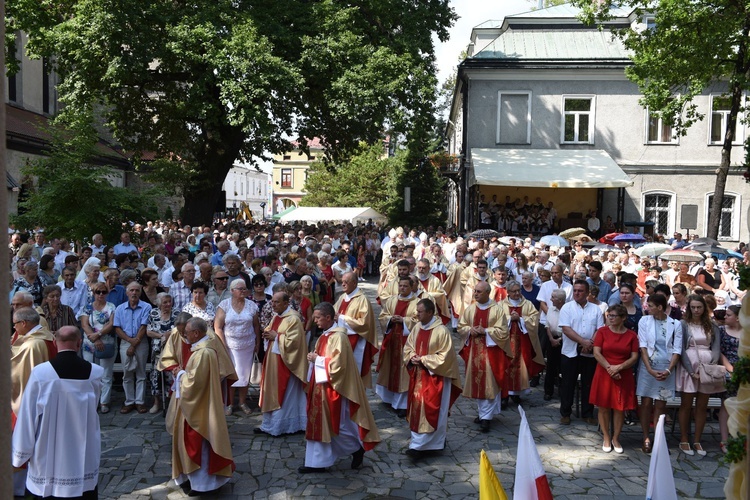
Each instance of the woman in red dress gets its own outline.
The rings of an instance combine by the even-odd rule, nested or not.
[[[594,375],[590,392],[590,402],[598,408],[598,417],[603,436],[602,451],[609,452],[614,447],[615,453],[624,453],[618,439],[624,423],[624,411],[636,409],[635,380],[632,368],[638,360],[639,348],[637,333],[623,326],[628,314],[624,306],[618,304],[610,307],[607,312],[608,325],[597,330],[594,339],[594,356],[598,363]],[[612,431],[610,434],[610,421],[612,425]]]

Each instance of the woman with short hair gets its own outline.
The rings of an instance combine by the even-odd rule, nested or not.
[[[65,326],[78,326],[78,324],[75,313],[72,308],[61,303],[61,297],[62,291],[59,285],[50,285],[43,288],[43,299],[42,310],[47,321],[49,330],[54,332]]]
[[[105,283],[98,283],[92,287],[94,295],[94,301],[85,307],[81,319],[81,325],[84,332],[83,358],[87,361],[100,365],[104,370],[104,374],[102,378],[102,388],[100,398],[100,411],[104,414],[109,412],[116,346],[116,338],[113,325],[114,315],[116,307],[113,303],[106,301],[110,290]],[[102,353],[108,349],[112,351],[112,355],[106,358],[102,358],[96,355],[96,352]]]
[[[39,262],[39,273],[38,273],[40,280],[44,286],[48,286],[55,285],[59,280],[60,272],[55,269],[55,258],[53,255],[47,254],[42,256]]]
[[[174,327],[176,318],[179,313],[173,309],[173,299],[167,292],[163,291],[156,294],[154,301],[154,306],[151,311],[149,317],[149,321],[146,332],[148,337],[152,340],[152,364],[156,366],[161,356],[163,347],[171,331]],[[161,372],[155,369],[150,371],[151,393],[154,398],[154,403],[149,413],[154,414],[161,411],[161,401],[162,391],[166,390],[170,385],[160,383],[161,376]],[[146,275],[147,269],[143,274]]]
[[[207,301],[207,296],[209,289],[209,285],[205,283],[196,281],[191,287],[192,297],[192,301],[184,306],[182,311],[190,314],[194,317],[200,318],[204,320],[208,323],[209,327],[213,327],[214,319],[216,314],[216,310],[212,303]]]

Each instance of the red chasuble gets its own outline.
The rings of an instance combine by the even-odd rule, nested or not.
[[[396,323],[391,326],[388,334],[384,335],[377,367],[377,371],[380,372],[383,361],[387,357],[390,362],[390,369],[388,385],[386,388],[390,391],[396,393],[400,392],[400,379],[403,360],[403,347],[406,343],[408,337],[403,335],[404,330],[403,323]],[[408,308],[410,304],[410,300],[398,300],[393,314],[403,317],[407,315]]]

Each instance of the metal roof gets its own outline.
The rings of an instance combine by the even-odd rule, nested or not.
[[[624,61],[629,59],[627,51],[620,41],[609,32],[595,30],[515,30],[509,29],[484,48],[474,55],[471,59],[537,60],[607,60],[620,59]]]
[[[567,3],[542,9],[533,10],[513,15],[506,17],[512,19],[523,18],[573,18],[577,17],[582,13],[582,9]],[[613,17],[628,17],[633,10],[633,8],[626,9],[621,7],[612,6],[609,12]]]

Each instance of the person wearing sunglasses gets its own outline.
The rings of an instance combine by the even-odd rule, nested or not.
[[[116,307],[113,303],[107,301],[109,290],[105,283],[97,283],[92,287],[94,299],[93,303],[86,307],[83,314],[80,318],[84,334],[82,354],[84,360],[101,366],[104,370],[100,398],[100,411],[104,414],[109,412],[115,355],[105,359],[95,355],[95,352],[105,352],[105,344],[116,345],[116,339],[113,325],[114,315]]]

